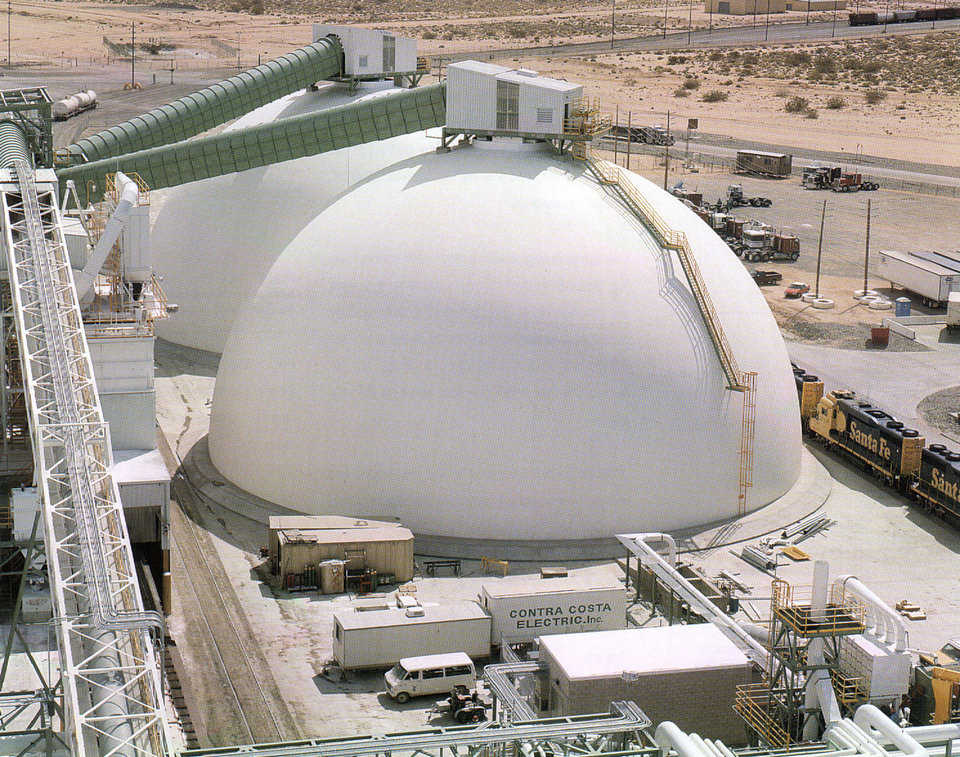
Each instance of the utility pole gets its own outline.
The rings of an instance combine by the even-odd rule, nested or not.
[[[866,228],[865,259],[864,266],[864,281],[863,290],[865,294],[868,289],[868,273],[869,261],[870,239],[871,205],[871,200],[868,198],[867,205]]]
[[[668,4],[668,0],[664,0],[664,17],[663,34],[663,38],[666,39],[667,29],[667,20]]]
[[[766,16],[765,21],[765,31],[764,40],[767,41],[769,33],[770,8],[770,0],[767,0]]]
[[[827,201],[824,199],[822,210],[821,221],[819,237],[815,285],[815,297],[820,298],[820,292],[819,288],[820,282],[821,263],[823,239],[825,219],[825,214]]]
[[[626,169],[630,171],[630,159],[632,151],[632,130],[631,126],[632,118],[632,111],[628,111],[627,145]]]
[[[618,156],[619,134],[619,104],[616,105],[614,125],[615,123],[615,127],[612,131],[614,136],[614,164],[618,166]]]
[[[131,22],[131,45],[130,49],[131,55],[131,89],[133,89],[135,85],[135,22]]]
[[[667,138],[665,146],[663,189],[666,190],[668,182],[669,160],[670,160],[669,149],[670,123],[670,111],[667,111],[667,119],[666,132]]]
[[[611,49],[615,48],[614,47],[615,29],[615,11],[616,9],[615,4],[616,0],[612,0],[612,7],[611,30]]]
[[[688,9],[688,45],[692,44],[691,43],[692,31],[692,14],[693,0],[689,0]]]
[[[834,0],[832,26],[831,37],[835,37],[837,18],[837,12],[838,0]]]
[[[11,49],[11,42],[12,38],[11,33],[12,5],[11,0],[8,0],[7,15],[8,19],[7,30],[8,43],[7,60],[7,65],[9,68],[12,64]]]

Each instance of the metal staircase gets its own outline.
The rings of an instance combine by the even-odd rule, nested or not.
[[[685,234],[672,228],[630,181],[624,181],[619,167],[594,156],[586,145],[574,145],[574,156],[582,159],[601,184],[615,187],[622,201],[640,221],[653,232],[662,246],[676,253],[702,317],[725,375],[729,390],[747,393],[749,388],[737,364],[718,317]]]
[[[119,494],[110,471],[113,462],[108,428],[103,419],[56,200],[56,179],[52,171],[37,184],[33,167],[20,159],[0,173],[0,194],[11,295],[21,360],[37,482],[42,498],[42,520],[62,673],[64,729],[73,755],[162,755],[170,752],[154,634],[163,626],[159,614],[144,611]]]

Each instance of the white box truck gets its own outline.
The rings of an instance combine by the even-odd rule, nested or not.
[[[563,578],[538,578],[518,577],[486,582],[482,585],[480,598],[482,607],[490,614],[492,621],[492,642],[496,647],[505,643],[526,642],[544,635],[591,631],[622,629],[626,627],[626,590],[616,576],[604,574],[586,576],[576,575]]]
[[[906,252],[892,251],[880,251],[875,274],[898,286],[920,295],[924,305],[936,308],[942,307],[947,303],[951,291],[960,291],[960,254],[929,251]]]
[[[960,289],[949,294],[947,309],[946,325],[947,329],[952,332],[960,329]]]
[[[403,658],[462,651],[475,660],[490,656],[491,618],[476,602],[461,602],[443,605],[368,610],[354,607],[334,612],[333,647],[334,660],[345,670],[382,669],[391,667]]]

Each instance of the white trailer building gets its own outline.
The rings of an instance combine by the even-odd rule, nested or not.
[[[369,609],[353,607],[334,612],[333,654],[335,660],[344,670],[389,668],[403,658],[462,651],[474,659],[489,657],[490,651],[490,617],[474,602],[460,602],[437,606],[419,606],[402,609]]]
[[[564,120],[569,114],[571,104],[582,98],[583,90],[581,85],[538,75],[535,71],[508,68],[493,64],[474,61],[463,61],[447,65],[446,132],[488,135],[498,134],[548,138],[563,135]]]
[[[560,578],[510,578],[484,583],[481,589],[481,603],[492,619],[492,643],[497,646],[507,643],[530,641],[545,634],[567,634],[576,632],[621,629],[626,627],[626,594],[623,584],[614,576],[603,574]]]
[[[951,253],[931,251],[902,252],[901,251],[880,251],[875,274],[895,285],[900,286],[920,296],[924,304],[933,307],[941,307],[947,304],[951,291],[960,291],[960,253]]]
[[[342,74],[348,78],[380,78],[397,73],[409,73],[417,71],[417,43],[415,39],[397,36],[390,32],[346,26],[323,24],[313,24],[313,42],[331,34],[339,39],[344,53]]]

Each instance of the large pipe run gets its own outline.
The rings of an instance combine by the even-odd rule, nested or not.
[[[870,704],[864,704],[858,708],[854,716],[854,723],[870,735],[872,729],[876,730],[890,741],[908,757],[926,757],[926,751],[923,746],[904,730],[897,725],[886,715],[875,706]]]
[[[850,593],[867,603],[877,628],[878,636],[882,634],[883,640],[889,643],[895,643],[895,648],[898,653],[907,650],[908,640],[908,633],[903,619],[878,596],[855,576],[851,575],[842,575],[835,580],[835,584],[840,589]]]
[[[326,37],[320,40],[157,108],[71,145],[68,149],[74,162],[91,162],[185,140],[240,116],[290,93],[339,74],[341,70],[342,48],[336,37]]]
[[[424,130],[442,125],[445,121],[445,85],[441,83],[385,95],[366,102],[353,103],[240,130],[161,147],[59,170],[58,175],[62,188],[70,178],[74,181],[84,202],[96,202],[103,196],[106,174],[119,171],[139,174],[152,189],[174,186]]]
[[[20,126],[11,120],[0,120],[0,164],[0,168],[11,168],[17,160],[22,160],[31,165],[33,164],[33,157],[24,132]],[[9,117],[9,113],[0,115],[1,119],[5,116]]]

